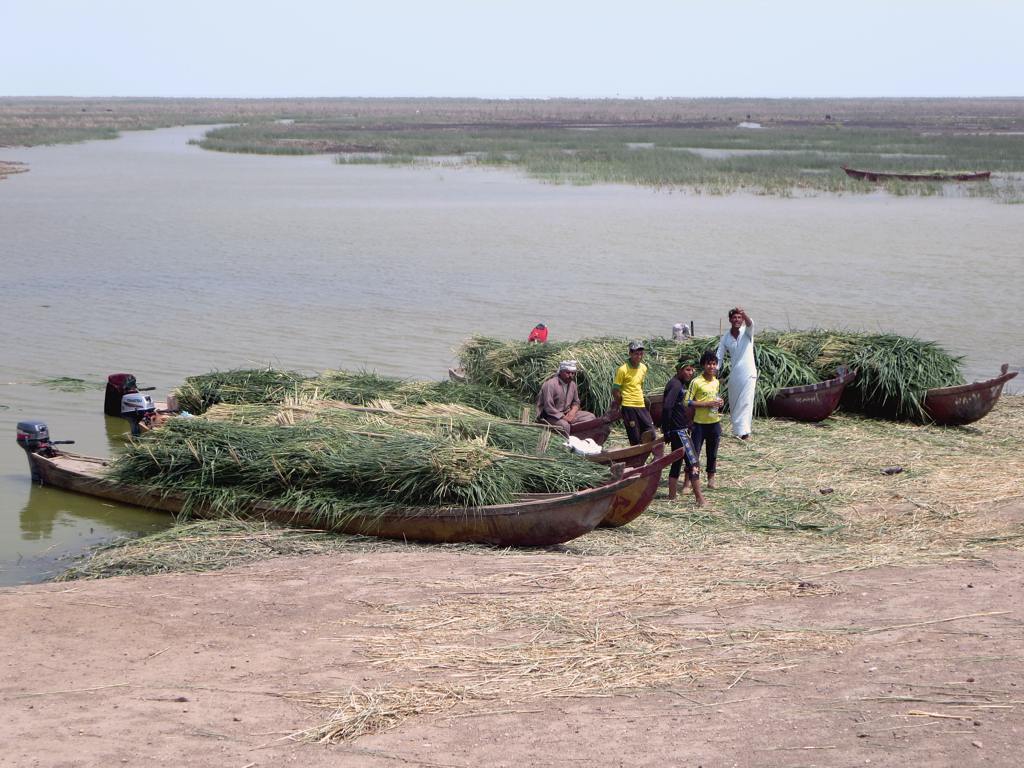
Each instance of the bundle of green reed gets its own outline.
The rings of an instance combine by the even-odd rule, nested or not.
[[[211,372],[206,374],[188,377],[174,392],[181,408],[195,414],[201,414],[209,407],[221,402],[232,403],[277,402],[297,393],[306,377],[296,372],[264,368]]]
[[[437,402],[465,404],[506,419],[519,418],[523,403],[506,392],[475,383],[444,381],[421,382],[382,376],[373,372],[327,371],[317,376],[307,376],[291,371],[269,369],[245,369],[211,373],[190,377],[175,391],[180,407],[195,414],[202,414],[211,406],[220,403],[239,404],[280,403],[288,397],[307,396],[343,401],[361,405],[383,401],[399,405]]]
[[[556,373],[560,360],[573,359],[578,362],[577,383],[583,409],[599,414],[607,412],[612,404],[612,388],[615,372],[628,358],[629,339],[602,337],[543,344],[531,344],[513,341],[505,342],[485,337],[473,337],[459,349],[459,359],[470,380],[497,389],[503,389],[522,399],[534,399],[544,381]],[[646,386],[649,392],[658,392],[675,372],[675,362],[682,353],[690,354],[696,344],[708,340],[694,340],[682,343],[662,338],[644,339],[645,351],[644,361],[648,367]]]
[[[770,336],[781,348],[789,350],[814,369],[821,379],[831,378],[840,364],[858,370],[857,378],[847,386],[843,404],[845,408],[876,416],[921,421],[926,420],[921,405],[928,389],[963,384],[962,357],[951,355],[936,343],[892,334],[872,334],[844,331],[815,330],[775,333]]]
[[[201,509],[227,514],[244,512],[257,503],[299,510],[318,518],[326,528],[355,515],[375,515],[394,508],[472,507],[511,503],[522,493],[569,492],[598,485],[606,479],[606,469],[582,460],[552,445],[542,456],[499,449],[480,439],[459,439],[443,432],[412,432],[381,423],[372,432],[337,428],[310,421],[290,426],[249,426],[195,419],[176,420],[132,443],[111,467],[110,476],[114,481],[141,484],[157,491],[184,494],[186,514]]]
[[[524,453],[535,453],[549,428],[539,424],[499,419],[492,415],[464,405],[433,403],[406,405],[399,409],[392,407],[365,407],[332,400],[293,398],[277,404],[216,405],[203,414],[209,420],[242,425],[292,425],[305,422],[311,422],[332,428],[375,433],[396,429],[409,433],[446,436],[453,439],[481,441],[499,449]]]

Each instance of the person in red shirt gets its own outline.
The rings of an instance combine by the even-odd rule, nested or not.
[[[548,328],[542,323],[538,323],[531,331],[527,340],[528,343],[546,343],[548,336]]]

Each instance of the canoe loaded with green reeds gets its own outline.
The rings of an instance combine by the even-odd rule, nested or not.
[[[762,332],[755,337],[755,354],[759,377],[754,407],[759,415],[766,415],[766,400],[783,388],[832,379],[841,364],[858,371],[858,376],[847,388],[843,408],[878,417],[927,421],[921,404],[928,389],[963,384],[962,358],[951,355],[934,342],[890,334],[874,334],[828,330]],[[584,409],[603,414],[611,404],[611,388],[615,369],[625,361],[628,340],[604,337],[542,345],[500,341],[492,338],[473,337],[460,349],[460,361],[470,380],[524,399],[536,393],[544,379],[556,372],[559,359],[571,358],[579,361],[578,382]],[[645,339],[649,371],[645,385],[648,392],[658,392],[674,373],[676,360],[696,363],[704,350],[717,348],[718,337],[702,337],[679,342],[666,339]],[[718,375],[727,384],[731,367],[728,359]],[[727,400],[727,386],[722,391]]]

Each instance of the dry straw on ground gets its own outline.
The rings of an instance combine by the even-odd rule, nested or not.
[[[375,688],[294,694],[296,700],[329,710],[323,722],[294,736],[318,740],[344,740],[399,725],[410,717],[527,708],[539,698],[599,696],[651,688],[684,688],[699,684],[724,688],[764,671],[794,665],[822,650],[841,649],[853,633],[879,628],[754,626],[723,634],[714,611],[764,600],[834,593],[835,573],[884,565],[909,566],[951,558],[978,558],[991,546],[1019,546],[1024,539],[1022,521],[1000,512],[1000,502],[1021,497],[1024,472],[1024,398],[1004,397],[992,414],[972,427],[947,429],[836,416],[820,427],[759,419],[751,444],[725,438],[719,470],[723,488],[709,492],[710,507],[698,510],[687,497],[670,503],[661,495],[644,515],[625,528],[598,530],[551,552],[497,550],[470,546],[451,546],[469,556],[502,559],[500,572],[467,584],[454,577],[424,585],[434,597],[426,603],[379,606],[365,624],[338,627],[336,638],[360,650],[374,670]],[[331,552],[369,548],[398,550],[418,545],[260,528],[249,542],[236,522],[218,536],[216,527],[190,530],[175,547],[150,548],[140,541],[128,548],[98,554],[80,569],[83,574],[196,567],[204,569],[274,554],[274,549]],[[895,475],[882,472],[895,465],[903,469]],[[185,555],[194,548],[212,555]]]

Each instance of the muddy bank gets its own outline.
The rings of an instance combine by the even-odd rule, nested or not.
[[[1003,549],[916,567],[845,570],[801,561],[800,550],[791,551],[747,589],[706,555],[688,555],[647,569],[640,558],[449,552],[419,547],[398,551],[287,558],[211,574],[115,578],[102,581],[26,586],[0,591],[0,641],[6,650],[0,695],[5,743],[0,765],[87,766],[171,764],[187,755],[189,765],[547,765],[570,758],[596,765],[762,765],[903,764],[941,766],[983,759],[994,765],[1013,765],[1024,743],[1020,725],[1024,684],[1022,552]],[[339,744],[311,744],[294,735],[328,720],[326,691],[344,694],[361,707],[366,734]],[[494,612],[527,615],[533,607],[541,623],[516,629]],[[1019,499],[991,511],[1019,526],[1024,508]],[[593,603],[598,576],[619,591],[605,604]],[[660,587],[686,573],[693,588],[672,593]],[[574,624],[574,606],[582,606],[588,622]],[[600,680],[620,683],[602,692]]]

